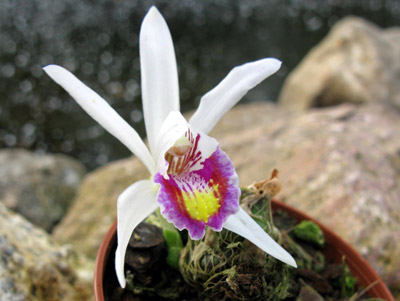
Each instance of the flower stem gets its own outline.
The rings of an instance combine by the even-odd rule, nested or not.
[[[157,211],[157,215],[159,219],[163,232],[164,238],[166,242],[168,254],[167,257],[167,263],[172,267],[178,269],[179,265],[180,252],[183,248],[183,243],[179,231],[161,215],[159,208]]]

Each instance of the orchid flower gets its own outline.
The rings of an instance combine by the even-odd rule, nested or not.
[[[220,148],[218,142],[207,135],[222,116],[232,107],[251,89],[280,68],[281,62],[272,58],[263,59],[236,67],[212,90],[202,97],[198,108],[188,123],[179,111],[179,94],[177,68],[172,40],[167,24],[156,8],[152,7],[147,14],[143,22],[140,33],[140,54],[143,109],[149,150],[136,131],[111,108],[107,102],[68,71],[59,66],[51,65],[44,67],[45,72],[68,92],[88,114],[119,140],[141,160],[150,172],[152,178],[139,181],[128,187],[119,197],[117,203],[117,228],[118,246],[116,252],[115,267],[120,286],[125,288],[124,261],[127,246],[131,235],[136,226],[159,207],[162,215],[179,230],[187,229],[191,239],[198,240],[205,235],[205,225],[218,232],[224,228],[234,232],[247,239],[272,256],[292,266],[297,266],[293,257],[270,237],[239,205],[240,190],[238,186],[238,178],[232,162]]]

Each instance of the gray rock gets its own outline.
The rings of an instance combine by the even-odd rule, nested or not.
[[[92,300],[92,286],[94,265],[92,261],[74,251],[71,246],[60,246],[53,242],[48,233],[36,227],[19,215],[8,210],[1,202],[0,205],[0,300],[7,301],[28,300],[32,301],[59,300]]]
[[[64,215],[76,193],[85,172],[84,166],[75,160],[63,155],[39,155],[20,149],[8,149],[0,151],[0,201],[10,209],[21,214],[33,223],[41,227],[47,231],[51,231],[54,226]]]
[[[386,29],[384,30],[371,23],[360,18],[352,17],[347,17],[336,24],[326,38],[319,44],[315,46],[286,80],[279,96],[279,102],[286,107],[299,110],[315,107],[323,107],[347,102],[356,103],[383,101],[390,101],[400,107],[400,39],[399,28]]]

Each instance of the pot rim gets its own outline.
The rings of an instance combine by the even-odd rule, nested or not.
[[[299,220],[310,220],[317,224],[323,231],[327,242],[332,245],[336,246],[335,256],[346,256],[346,263],[354,276],[357,278],[361,285],[365,287],[376,281],[376,284],[368,289],[368,292],[378,297],[391,301],[395,300],[390,291],[380,277],[365,259],[351,246],[326,226],[321,223],[317,220],[307,215],[301,211],[280,201],[272,200],[271,204],[273,210],[282,209],[291,216]],[[104,300],[103,278],[108,258],[115,242],[117,239],[117,221],[115,221],[106,234],[99,248],[96,259],[94,278],[94,288],[95,300],[100,301]]]
[[[94,293],[96,301],[104,301],[103,279],[104,273],[106,268],[107,260],[110,254],[113,245],[116,241],[117,237],[117,220],[111,226],[107,232],[99,248],[96,258],[94,276]]]

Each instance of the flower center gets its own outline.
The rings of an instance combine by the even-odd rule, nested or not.
[[[175,144],[165,153],[165,158],[169,164],[168,168],[167,173],[171,175],[178,175],[183,174],[189,171],[191,167],[195,165],[197,161],[201,159],[201,152],[197,148],[200,137],[198,134],[195,139],[189,129],[185,134],[185,136],[183,136],[175,142]]]

